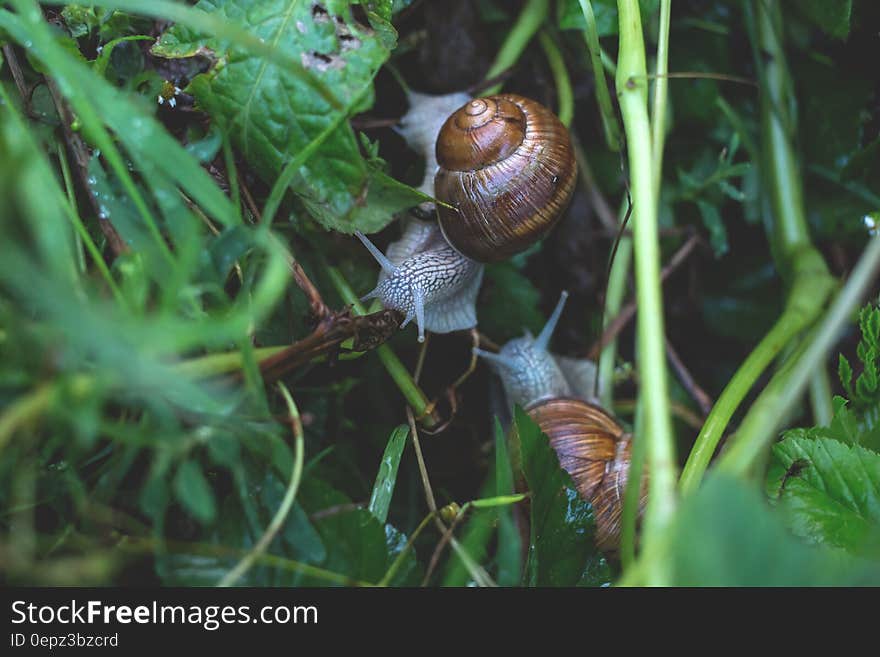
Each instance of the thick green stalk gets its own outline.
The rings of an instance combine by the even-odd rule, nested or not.
[[[696,489],[732,416],[759,377],[787,344],[814,321],[822,309],[833,284],[821,255],[810,247],[794,259],[794,283],[789,295],[786,308],[774,325],[739,368],[721,394],[709,414],[698,436],[682,472],[680,487],[685,494]]]
[[[756,24],[758,56],[763,63],[761,81],[761,140],[764,146],[765,188],[769,194],[774,214],[773,220],[775,246],[781,249],[783,260],[790,260],[792,252],[810,242],[803,202],[800,166],[793,149],[793,141],[795,133],[795,121],[792,110],[791,84],[786,65],[783,45],[779,40],[782,34],[780,7],[777,3],[753,2],[751,6]]]
[[[786,366],[775,375],[747,414],[728,450],[719,458],[718,470],[746,476],[776,437],[782,421],[792,409],[804,392],[816,368],[821,367],[846,326],[850,323],[854,312],[875,284],[880,270],[880,235],[871,239],[846,284],[836,298],[825,317],[809,341],[790,358]]]
[[[658,203],[661,185],[668,81],[666,75],[668,68],[668,52],[671,0],[662,0],[656,65],[657,77],[655,82],[652,114],[653,186],[656,201]],[[621,558],[625,569],[631,568],[635,561],[635,545],[636,523],[646,448],[644,439],[633,443],[629,482],[625,492],[621,520]],[[636,435],[645,436],[645,397],[641,396],[637,405],[635,427]],[[628,266],[629,257],[625,261]]]
[[[376,351],[383,365],[405,398],[407,403],[411,407],[416,418],[427,428],[431,428],[437,425],[437,421],[432,413],[432,405],[403,364],[387,344],[378,346]],[[325,269],[335,287],[345,303],[351,304],[356,312],[362,315],[366,314],[366,310],[338,268],[327,265]]]
[[[507,36],[486,76],[490,79],[502,73],[514,65],[540,27],[547,15],[549,6],[549,0],[527,0],[516,22]],[[497,93],[501,90],[502,84],[499,83],[485,90],[483,95],[491,95]]]
[[[647,83],[644,45],[638,0],[618,0],[620,41],[617,74],[617,90],[626,137],[633,203],[633,232],[636,290],[639,307],[637,320],[638,362],[646,426],[647,465],[651,473],[648,503],[644,519],[643,544],[646,551],[651,551],[671,519],[675,506],[676,461],[669,407],[664,337],[664,322],[660,267],[659,239],[657,222],[658,204],[653,180],[651,134],[647,108]],[[667,582],[666,573],[661,570],[666,560],[653,559],[649,583],[662,585]]]
[[[777,264],[789,280],[790,288],[785,310],[769,332],[741,366],[717,400],[696,441],[682,473],[680,484],[683,492],[690,492],[696,489],[733,414],[753,385],[782,349],[818,318],[835,284],[821,255],[811,243],[804,211],[800,170],[792,142],[794,120],[792,112],[788,110],[792,102],[782,43],[777,39],[781,33],[773,25],[780,20],[779,6],[758,2],[753,4],[751,13],[757,23],[754,30],[756,63],[761,73],[761,142],[764,147],[761,169],[772,210],[772,223],[767,227]]]

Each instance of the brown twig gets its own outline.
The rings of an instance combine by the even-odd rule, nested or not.
[[[322,355],[334,352],[347,339],[354,338],[353,351],[366,351],[374,348],[383,343],[397,331],[404,315],[394,310],[383,310],[376,313],[361,316],[352,314],[351,307],[339,312],[329,311],[318,323],[312,333],[278,353],[260,362],[259,367],[265,382],[268,383],[276,380],[290,371]]]
[[[687,391],[696,402],[704,416],[707,416],[713,405],[712,399],[697,383],[681,359],[668,337],[665,338],[666,345],[667,357],[675,370],[680,382]]]
[[[239,187],[242,193],[242,198],[244,199],[245,203],[252,215],[255,223],[259,222],[261,216],[253,197],[249,189],[243,181],[239,179]]]
[[[15,53],[11,45],[7,44],[2,46],[2,50],[10,69],[13,79],[26,107],[30,105],[30,91],[26,83]]]
[[[616,337],[634,316],[637,308],[637,300],[632,300],[625,305],[614,319],[608,325],[598,340],[591,346],[587,357],[592,360],[596,359],[607,344]],[[700,236],[694,233],[673,256],[661,272],[661,282],[665,282],[670,275],[681,265],[701,241]]]
[[[113,254],[114,258],[129,251],[129,247],[119,234],[93,194],[90,183],[89,164],[91,157],[90,149],[80,135],[71,128],[73,120],[71,112],[57,86],[51,79],[47,79],[47,84],[60,118],[66,143],[74,162],[80,182],[98,220],[98,224],[108,243]]]

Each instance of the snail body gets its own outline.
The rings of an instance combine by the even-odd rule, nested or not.
[[[453,208],[438,206],[439,222],[446,239],[462,254],[482,262],[500,261],[524,250],[548,233],[561,216],[574,192],[577,170],[569,133],[553,112],[535,101],[512,93],[470,100],[450,116],[440,130],[436,144],[437,171],[434,181],[434,196]]]
[[[554,312],[537,338],[528,335],[508,342],[497,355],[476,349],[477,354],[488,360],[501,379],[509,402],[522,406],[547,437],[558,457],[561,467],[568,472],[579,494],[592,503],[596,522],[596,544],[601,550],[613,554],[619,549],[622,502],[628,478],[633,438],[610,414],[591,401],[592,391],[583,392],[548,349],[549,341],[563,308],[567,295],[564,291]],[[642,476],[639,512],[643,510],[646,499],[646,476]]]
[[[356,233],[382,268],[377,286],[362,299],[378,298],[384,307],[401,311],[405,316],[402,328],[414,319],[418,328],[418,340],[423,343],[425,331],[442,333],[473,328],[477,324],[476,311],[476,299],[483,276],[483,265],[463,256],[445,242],[435,226],[414,220],[409,223],[401,240],[390,245],[387,257],[361,233]]]

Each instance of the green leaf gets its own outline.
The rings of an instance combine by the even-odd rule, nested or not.
[[[98,20],[93,7],[85,7],[75,4],[71,4],[64,7],[61,12],[61,16],[67,26],[72,37],[77,38],[88,35],[98,24]]]
[[[695,494],[685,498],[678,512],[671,535],[672,585],[684,586],[824,586],[863,585],[876,586],[880,581],[880,567],[876,564],[852,557],[838,550],[803,544],[785,530],[780,515],[769,508],[758,492],[746,483],[725,475],[714,475]]]
[[[381,524],[386,522],[391,501],[394,492],[400,460],[406,444],[409,433],[408,425],[400,425],[393,430],[384,451],[369,503],[369,510]]]
[[[272,183],[290,160],[315,143],[332,126],[341,111],[350,114],[366,110],[372,103],[371,80],[396,43],[394,30],[379,14],[369,13],[370,25],[358,24],[348,8],[348,2],[337,2],[327,7],[296,0],[268,0],[255,9],[246,0],[201,0],[195,8],[243,24],[252,34],[283,52],[289,59],[302,65],[300,74],[230,46],[227,41],[203,36],[179,24],[164,33],[152,50],[155,55],[172,58],[191,56],[198,51],[211,53],[215,60],[213,69],[193,79],[188,89],[196,98],[199,105],[228,130],[248,162],[266,182]],[[392,213],[418,201],[416,195],[390,186],[361,155],[352,126],[344,123],[327,135],[315,153],[300,167],[291,185],[311,214],[326,227],[350,233],[356,230],[375,232],[390,222]]]
[[[709,233],[711,245],[716,258],[720,257],[726,253],[729,249],[727,233],[723,220],[720,213],[714,204],[700,200],[695,201],[699,209],[703,224]]]
[[[378,582],[387,571],[394,559],[403,549],[406,543],[406,537],[391,526],[380,523],[368,509],[349,509],[315,517],[316,513],[351,503],[346,498],[323,482],[314,478],[303,482],[299,497],[303,505],[312,515],[312,522],[327,551],[326,558],[317,564],[323,568],[361,581]],[[417,582],[417,566],[414,552],[409,552],[391,585]],[[312,584],[327,584],[315,580]]]
[[[591,505],[579,496],[569,475],[560,467],[558,458],[547,438],[526,413],[517,407],[515,411],[515,420],[522,451],[523,470],[531,494],[531,533],[527,569],[527,579],[530,586],[606,586],[610,580],[610,570],[604,557],[595,546],[595,522]]]
[[[794,4],[802,13],[818,27],[833,37],[844,40],[849,34],[852,9],[852,0],[796,0]]]
[[[540,331],[546,319],[539,308],[540,294],[532,282],[509,263],[489,264],[485,270],[485,281],[478,311],[481,331],[500,341],[520,336],[526,328],[536,333]]]
[[[122,43],[132,41],[152,40],[152,37],[144,35],[131,35],[133,36],[122,37],[115,39],[104,45],[99,56],[94,60],[93,65],[95,71],[102,76],[104,76],[112,54],[116,46]]]
[[[178,468],[174,480],[174,489],[177,499],[192,516],[204,524],[210,524],[216,518],[216,506],[213,492],[205,477],[199,464],[195,461],[191,460],[182,463]]]
[[[880,557],[880,455],[857,445],[847,445],[830,438],[811,438],[790,436],[773,446],[773,454],[777,465],[768,478],[770,491],[775,490],[787,512],[790,525],[794,533],[809,540],[842,548],[854,553],[872,551]]]

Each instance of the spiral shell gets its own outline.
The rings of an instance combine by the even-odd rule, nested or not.
[[[499,261],[524,250],[546,234],[556,223],[569,202],[575,186],[577,170],[568,130],[551,111],[535,101],[512,93],[471,100],[451,115],[441,129],[436,143],[436,152],[439,168],[435,177],[435,197],[456,209],[439,206],[439,223],[447,240],[464,255],[481,262]]]
[[[539,401],[529,406],[526,410],[539,427],[547,436],[559,459],[561,467],[569,473],[579,494],[592,503],[597,527],[596,544],[603,552],[614,553],[619,549],[621,513],[631,457],[631,435],[625,432],[615,419],[599,407],[579,399],[558,397]],[[645,508],[647,477],[643,475],[640,494],[639,513]]]

